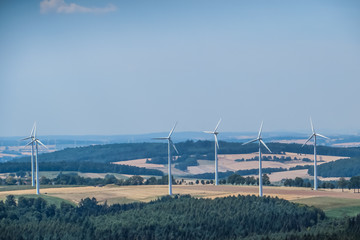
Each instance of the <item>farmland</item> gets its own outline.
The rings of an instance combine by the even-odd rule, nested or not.
[[[166,185],[136,186],[122,186],[109,185],[102,187],[76,187],[56,188],[50,187],[41,189],[41,193],[46,197],[50,197],[62,199],[76,204],[86,197],[94,197],[101,203],[107,202],[108,204],[138,202],[149,202],[167,194],[168,187]],[[308,188],[286,187],[276,187],[266,186],[264,189],[264,196],[276,197],[307,205],[319,207],[332,217],[349,216],[353,216],[360,212],[360,195],[348,190],[341,192],[341,190],[324,190],[314,191]],[[213,198],[235,195],[258,195],[258,186],[242,186],[222,185],[218,186],[208,185],[175,185],[173,189],[174,194],[189,194],[194,197],[215,199]],[[24,195],[27,196],[35,193],[34,189],[24,189],[14,190],[14,188],[2,187],[0,193],[0,199],[5,199],[6,196],[10,194],[18,196]],[[8,192],[5,188],[9,188]]]
[[[239,159],[253,159],[257,157],[258,153],[252,153],[248,154],[218,154],[219,162],[219,172],[245,170],[258,168],[258,160],[245,161],[239,161]],[[281,168],[288,169],[292,167],[310,165],[314,163],[303,160],[313,159],[313,154],[303,154],[287,152],[282,154],[263,154],[263,157],[291,158],[292,160],[283,162],[275,161],[263,161],[263,168]],[[173,174],[179,176],[186,178],[187,175],[200,174],[211,172],[214,172],[214,161],[210,160],[197,160],[199,166],[189,166],[187,171],[182,171],[175,168],[173,170]],[[149,160],[144,158],[140,159],[116,162],[113,164],[121,164],[159,170],[166,174],[167,170],[167,164],[155,164],[146,162]],[[271,182],[276,182],[282,179],[299,177],[304,178],[312,178],[307,172],[307,170],[295,170],[293,171],[284,171],[270,174],[269,177]],[[342,159],[347,157],[322,155],[318,155],[318,165]],[[323,180],[329,180],[331,179],[320,178]],[[335,178],[330,180],[337,180]]]

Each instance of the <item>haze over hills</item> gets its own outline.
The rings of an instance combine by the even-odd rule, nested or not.
[[[165,136],[169,133],[167,132],[160,132],[156,133],[135,134],[121,135],[45,135],[40,137],[46,145],[56,145],[56,149],[62,149],[68,147],[84,146],[98,144],[125,143],[154,142],[153,138]],[[300,143],[302,139],[305,141],[310,133],[288,132],[264,132],[263,136],[266,142],[281,142],[288,143],[295,142]],[[331,140],[320,141],[320,144],[330,146],[334,145],[337,146],[360,146],[360,135],[358,134],[349,135],[343,134],[333,134],[331,135],[327,135]],[[257,132],[220,132],[219,137],[219,141],[238,142],[245,142],[257,136]],[[175,132],[173,138],[173,142],[180,142],[190,140],[208,140],[212,141],[213,137],[202,132]],[[0,137],[0,146],[21,146],[26,143],[19,140],[27,135],[23,136],[7,137]]]

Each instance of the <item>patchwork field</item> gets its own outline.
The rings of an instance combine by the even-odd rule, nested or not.
[[[57,199],[62,199],[76,204],[82,199],[88,197],[94,197],[100,202],[106,202],[110,204],[117,203],[127,203],[137,201],[148,202],[162,196],[167,195],[168,185],[134,186],[119,186],[109,185],[104,187],[82,187],[50,188],[41,189],[42,196],[50,198],[54,201]],[[343,192],[340,190],[322,190],[316,191],[306,188],[284,187],[264,187],[264,196],[278,197],[303,204],[316,206],[324,210],[328,216],[333,217],[351,216],[360,213],[360,195],[347,190]],[[258,186],[241,186],[223,185],[219,186],[209,185],[177,185],[173,187],[173,194],[189,194],[195,197],[206,198],[210,198],[223,197],[233,195],[258,195]],[[16,196],[34,196],[35,189],[23,189],[15,190],[13,186],[12,190],[5,187],[0,188],[0,199],[4,199],[7,195],[12,194]]]
[[[246,154],[219,154],[219,171],[221,172],[254,169],[258,168],[258,160],[246,161],[235,161],[239,159],[251,159],[257,157],[259,153]],[[263,156],[270,157],[291,157],[292,159],[296,158],[298,160],[293,160],[284,162],[272,161],[263,161],[262,166],[265,168],[283,168],[288,169],[300,165],[302,166],[307,165],[311,165],[314,163],[301,160],[305,158],[313,160],[313,154],[302,154],[286,152],[285,154],[263,154]],[[214,161],[208,160],[198,160],[199,166],[192,166],[188,167],[188,171],[182,171],[173,167],[173,174],[176,176],[182,176],[212,172],[214,172]],[[114,164],[121,164],[160,170],[167,174],[167,164],[156,164],[146,163],[146,158],[126,161],[114,162]],[[311,176],[307,174],[307,170],[298,170],[294,171],[290,171],[274,173],[270,175],[270,181],[279,181],[284,178],[293,178],[298,177],[307,178],[311,178]],[[318,155],[318,165],[340,159],[345,157],[335,156]],[[328,178],[323,180],[329,180]]]

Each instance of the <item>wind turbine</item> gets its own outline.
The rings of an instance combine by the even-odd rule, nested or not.
[[[313,138],[314,138],[314,190],[317,190],[318,188],[317,170],[317,160],[316,155],[317,157],[316,150],[316,136],[324,138],[329,139],[329,138],[323,135],[316,133],[314,128],[313,125],[311,117],[310,116],[310,121],[312,130],[312,134],[310,136],[302,146],[303,147],[309,141]]]
[[[168,142],[168,177],[169,193],[170,197],[172,194],[172,183],[171,166],[171,146],[173,147],[175,151],[179,154],[179,153],[171,139],[171,136],[177,124],[177,121],[171,130],[168,136],[168,137],[153,138],[153,139],[160,140],[167,140]]]
[[[218,185],[218,160],[217,151],[219,148],[218,140],[217,136],[219,132],[217,132],[218,127],[221,121],[221,117],[217,124],[214,130],[215,131],[204,131],[204,133],[212,134],[214,135],[215,143],[215,185]]]
[[[39,144],[48,149],[37,137],[36,139],[36,126],[34,132],[32,139],[31,137],[31,141],[25,146],[32,145],[32,148],[35,143],[35,149],[36,149],[35,153],[35,157],[36,173],[36,194],[39,195],[40,193],[39,189],[40,185],[39,180],[39,173],[38,156],[38,146]]]
[[[243,144],[241,145],[244,145],[258,141],[259,143],[259,196],[262,197],[263,195],[262,187],[263,183],[262,178],[262,165],[261,148],[261,143],[271,154],[271,151],[263,141],[261,136],[263,124],[263,122],[262,121],[258,135],[259,136],[255,139],[250,141]]]
[[[35,138],[36,126],[36,122],[35,122],[32,129],[30,136],[26,138],[20,140],[26,140],[31,139],[32,143],[31,144],[31,172],[32,182],[32,186],[36,185],[35,184],[34,173],[34,160],[33,162],[34,154],[34,145],[33,141]]]

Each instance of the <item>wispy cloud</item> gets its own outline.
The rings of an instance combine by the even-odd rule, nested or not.
[[[103,13],[112,12],[117,10],[116,6],[109,4],[107,6],[99,8],[95,7],[86,7],[78,5],[74,3],[66,3],[65,0],[43,0],[40,4],[40,12],[42,13],[46,13],[53,12],[69,14],[74,13]]]

